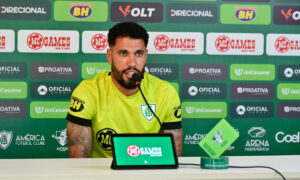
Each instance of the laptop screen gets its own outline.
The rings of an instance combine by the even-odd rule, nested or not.
[[[173,139],[172,134],[114,134],[112,137],[112,146],[114,162],[113,163],[115,169],[131,169],[142,168],[177,168],[178,164],[174,143]]]

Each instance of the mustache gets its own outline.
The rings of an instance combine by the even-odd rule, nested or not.
[[[123,74],[127,71],[129,70],[133,70],[137,71],[137,72],[140,76],[141,72],[141,71],[136,68],[134,68],[130,67],[122,71],[122,75]]]

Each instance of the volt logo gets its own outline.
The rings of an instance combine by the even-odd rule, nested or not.
[[[130,9],[132,7],[129,5],[127,5],[125,10],[123,10],[122,6],[119,6],[119,9],[123,14],[125,18],[131,11]]]
[[[292,9],[290,9],[286,12],[288,13],[286,13],[283,8],[281,11],[281,13],[285,18],[286,20],[290,19],[290,18],[292,15]]]
[[[73,7],[70,9],[70,13],[73,17],[78,18],[85,18],[89,17],[92,13],[92,11],[90,7],[88,6],[94,6],[91,4],[71,4],[69,5]]]
[[[255,19],[256,15],[255,10],[258,8],[247,8],[238,7],[234,8],[237,9],[236,14],[236,18],[242,21],[250,21],[254,19]]]

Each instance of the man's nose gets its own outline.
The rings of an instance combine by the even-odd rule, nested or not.
[[[134,54],[130,54],[132,55],[129,55],[127,61],[127,65],[130,67],[136,67],[137,63],[137,60]]]

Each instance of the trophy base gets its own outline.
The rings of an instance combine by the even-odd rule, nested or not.
[[[214,170],[223,169],[228,169],[229,158],[227,157],[214,158],[206,157],[201,157],[201,168],[204,169],[216,169]]]

